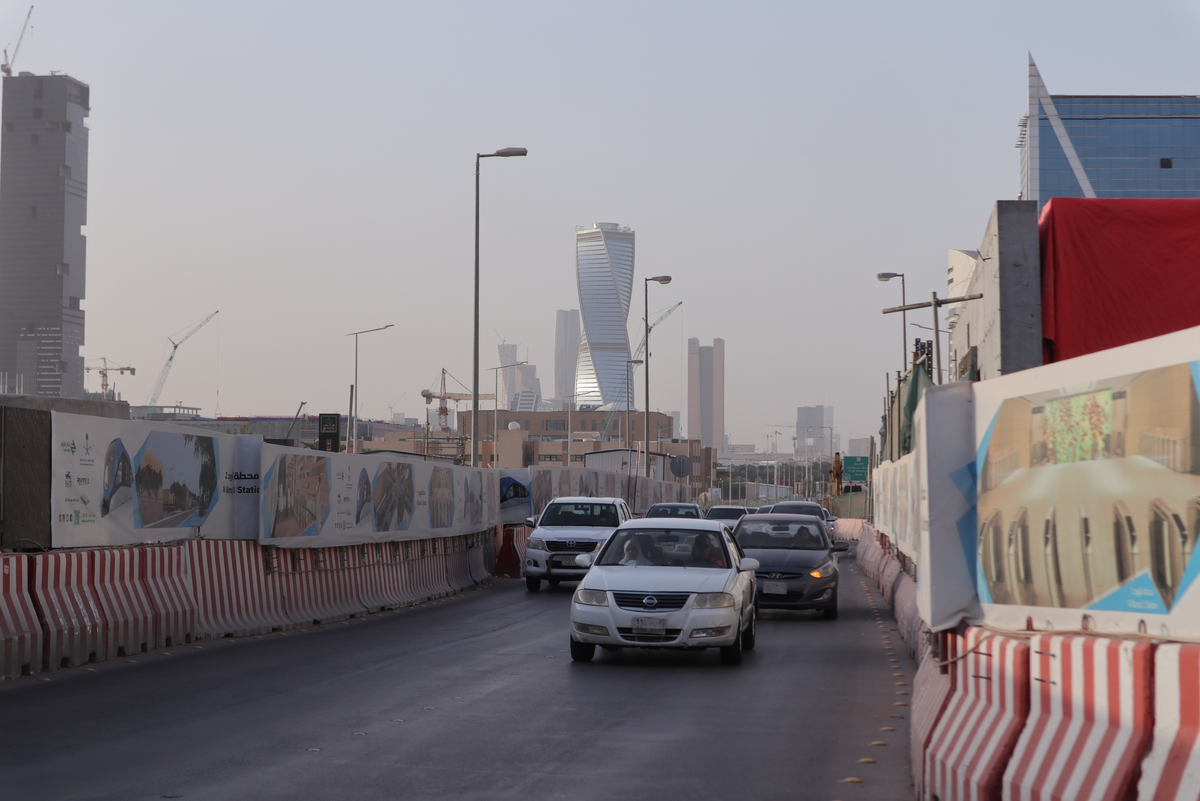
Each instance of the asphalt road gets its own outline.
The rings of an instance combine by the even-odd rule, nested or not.
[[[878,619],[852,559],[843,560],[840,620],[827,622],[814,613],[769,612],[760,619],[757,647],[740,666],[722,666],[716,653],[602,652],[589,664],[572,663],[566,650],[571,584],[529,595],[521,582],[504,579],[451,599],[396,613],[280,635],[213,642],[69,670],[0,685],[0,797],[7,799],[500,799],[855,799],[893,801],[912,798],[907,747],[908,705],[913,666],[901,647],[893,658],[884,635],[900,646],[889,615]]]

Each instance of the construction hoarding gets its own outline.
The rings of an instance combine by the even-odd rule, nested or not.
[[[257,505],[257,453],[251,448],[249,461],[239,465],[239,437],[168,424],[125,420],[52,412],[51,534],[54,547],[88,547],[178,540],[187,537],[236,538],[234,499],[241,493]]]

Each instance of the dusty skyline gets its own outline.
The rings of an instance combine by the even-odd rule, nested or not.
[[[630,225],[638,234],[631,340],[639,341],[642,277],[668,272],[675,281],[651,288],[650,313],[685,302],[653,337],[652,407],[685,411],[686,338],[726,339],[726,426],[732,440],[767,447],[767,434],[805,405],[833,405],[843,440],[877,433],[885,371],[899,369],[899,321],[878,311],[899,302],[899,286],[874,280],[880,270],[907,272],[910,302],[945,290],[946,249],[978,247],[993,200],[1016,197],[1019,183],[1016,123],[1026,107],[1026,52],[1032,50],[1051,93],[1196,94],[1200,10],[1180,2],[1146,3],[1131,17],[1128,3],[1007,3],[984,9],[945,4],[836,6],[772,3],[569,6],[551,3],[439,6],[381,3],[210,3],[198,6],[39,1],[16,71],[63,71],[91,85],[86,356],[137,366],[138,376],[114,376],[118,390],[133,403],[145,402],[166,356],[167,337],[219,308],[222,315],[181,348],[161,402],[195,405],[227,415],[292,414],[301,399],[309,412],[345,411],[353,370],[353,330],[395,322],[395,328],[361,338],[361,415],[421,414],[420,389],[432,386],[441,367],[470,383],[473,154],[508,146],[529,147],[529,158],[483,162],[481,392],[490,394],[498,331],[538,368],[543,387],[553,387],[555,310],[577,307],[573,228],[601,221]],[[0,40],[14,41],[29,4],[0,4]]]

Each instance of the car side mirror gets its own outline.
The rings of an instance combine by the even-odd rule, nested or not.
[[[760,562],[758,560],[747,557],[741,559],[738,566],[739,571],[750,572],[758,570],[760,566]]]
[[[832,545],[832,551],[839,552],[844,552],[849,550],[849,542],[843,541],[835,541]]]
[[[528,527],[536,527],[536,517],[531,516],[526,518],[525,523]]]
[[[592,554],[588,553],[581,553],[576,556],[575,562],[578,567],[585,568],[589,568],[592,563]]]

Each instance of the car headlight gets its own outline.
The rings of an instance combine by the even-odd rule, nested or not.
[[[527,541],[527,548],[530,548],[538,550],[547,550],[543,539],[536,537],[530,537]]]
[[[608,606],[608,597],[606,591],[594,590],[580,588],[576,592],[574,598],[575,602],[583,605],[598,606]]]
[[[834,572],[834,568],[832,562],[826,562],[813,569],[809,574],[812,578],[827,578],[832,576]]]
[[[722,592],[717,593],[701,593],[697,595],[693,608],[699,609],[720,608],[725,608],[734,606],[734,599],[732,595]]]

